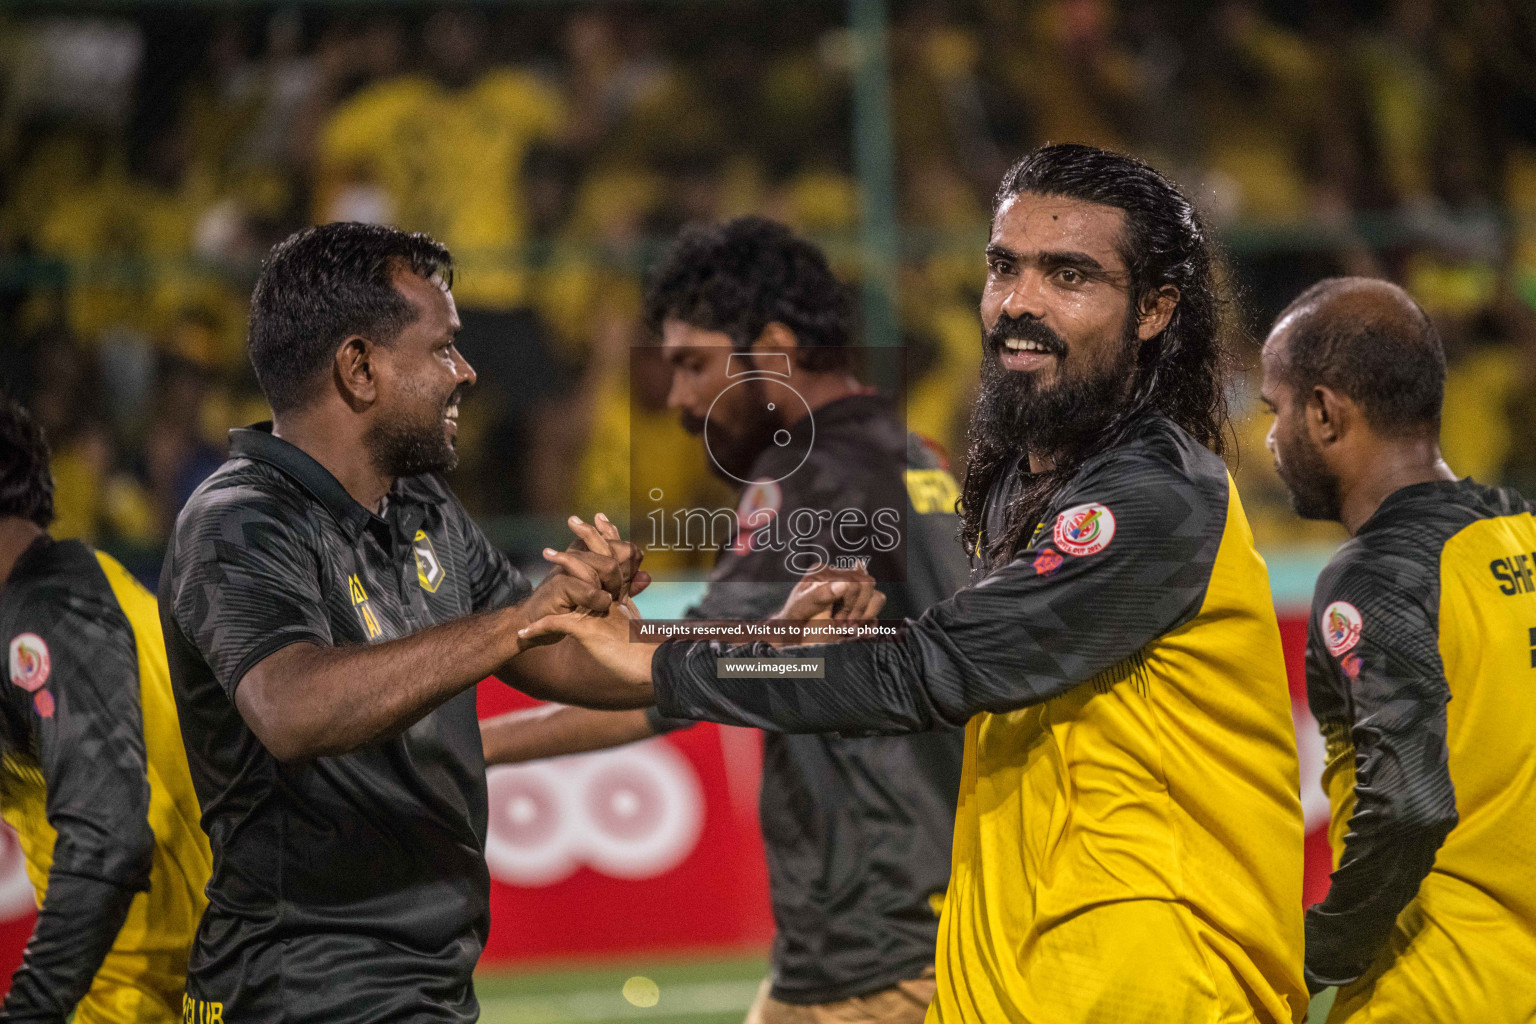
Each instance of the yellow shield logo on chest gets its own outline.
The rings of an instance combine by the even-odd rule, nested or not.
[[[422,588],[430,593],[436,593],[446,575],[445,569],[435,550],[429,537],[422,529],[415,533],[412,546],[418,572],[418,580]]]

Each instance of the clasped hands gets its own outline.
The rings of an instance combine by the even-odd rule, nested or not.
[[[523,647],[551,644],[570,636],[597,664],[624,682],[642,686],[650,682],[650,664],[657,644],[630,640],[630,622],[640,617],[632,598],[650,584],[650,575],[639,569],[644,552],[624,540],[608,518],[599,512],[592,525],[572,516],[569,521],[576,538],[564,553],[546,549],[544,555],[555,567],[524,606],[526,624],[517,634]],[[796,621],[873,619],[886,600],[865,570],[821,566],[803,576],[774,618]],[[802,639],[784,643],[806,643]]]

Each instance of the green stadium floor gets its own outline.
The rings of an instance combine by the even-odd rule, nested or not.
[[[702,960],[689,963],[633,961],[620,970],[588,967],[531,972],[483,971],[477,975],[476,986],[482,1008],[482,1024],[604,1024],[628,1021],[675,1021],[684,1024],[740,1024],[768,967],[765,957]],[[1333,990],[1327,990],[1312,1001],[1309,1024],[1321,1024],[1333,1000]],[[625,997],[627,982],[629,994],[644,1004],[655,998],[654,1006],[636,1006]],[[651,986],[634,978],[647,979],[656,987]]]
[[[677,1022],[684,1024],[740,1024],[768,967],[765,956],[700,960],[688,962],[634,960],[612,969],[587,965],[580,968],[532,971],[483,970],[476,975],[476,988],[482,1008],[481,1024],[603,1024],[628,1021]],[[626,990],[636,1001],[626,999]]]

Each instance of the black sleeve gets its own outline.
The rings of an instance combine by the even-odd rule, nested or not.
[[[136,643],[129,624],[102,581],[81,581],[28,598],[15,622],[28,641],[46,651],[47,677],[32,691],[12,685],[12,699],[23,698],[46,791],[46,816],[57,833],[46,895],[33,934],[5,1002],[6,1020],[62,1021],[87,990],[123,924],[135,893],[148,889],[155,840],[148,822],[149,789],[140,702]]]
[[[1439,654],[1436,621],[1426,603],[1438,589],[1427,573],[1404,575],[1411,559],[1394,559],[1391,567],[1358,554],[1335,563],[1320,578],[1309,628],[1306,662],[1309,703],[1326,736],[1349,739],[1340,756],[1354,756],[1354,807],[1329,894],[1306,914],[1306,976],[1312,989],[1351,982],[1365,971],[1387,941],[1396,918],[1416,894],[1446,836],[1457,822],[1455,795],[1448,768],[1446,705],[1450,695]]]
[[[233,488],[216,493],[178,526],[168,570],[170,577],[165,595],[177,627],[205,659],[224,691],[232,697],[243,675],[258,662],[283,647],[302,641],[326,647],[333,643],[321,588],[321,558],[305,541],[306,527],[303,510],[289,508],[270,496],[249,488]]]
[[[132,890],[95,879],[54,873],[50,878],[47,899],[39,910],[33,933],[27,945],[22,964],[13,975],[0,1020],[14,1024],[62,1024],[85,995],[128,913],[135,894]]]
[[[659,735],[675,732],[691,727],[698,722],[692,719],[670,718],[661,714],[654,705],[645,709],[646,719],[654,734]]]
[[[1193,480],[1149,456],[1126,453],[1105,457],[1079,475],[1030,545],[1008,564],[909,623],[904,640],[776,649],[764,644],[731,649],[715,644],[668,642],[657,651],[653,673],[661,713],[794,732],[897,733],[962,724],[979,711],[1006,711],[1049,700],[1121,661],[1198,611],[1220,543],[1226,509],[1226,480]],[[825,678],[717,679],[719,657],[825,658]]]
[[[797,556],[821,561],[820,553],[830,549],[829,525],[798,539],[793,550],[753,543],[754,526],[771,531],[770,518],[784,516],[793,517],[797,510],[821,506],[837,508],[836,502],[807,492],[810,488],[794,486],[795,481],[789,480],[766,487],[760,484],[748,488],[759,494],[766,490],[774,496],[771,517],[766,505],[751,519],[740,515],[745,533],[722,551],[702,597],[684,612],[685,619],[758,621],[775,616],[795,588],[793,566],[788,559]],[[657,734],[675,732],[698,723],[696,719],[667,717],[653,706],[647,710],[647,719]],[[776,504],[782,499],[784,509]]]

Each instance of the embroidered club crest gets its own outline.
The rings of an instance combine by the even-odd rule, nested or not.
[[[30,693],[36,692],[46,684],[51,670],[51,659],[49,649],[45,641],[36,634],[28,632],[17,635],[9,644],[9,669],[11,682]]]
[[[1336,601],[1327,606],[1323,611],[1321,624],[1325,645],[1329,653],[1335,657],[1342,655],[1354,647],[1358,643],[1363,627],[1363,620],[1358,610],[1350,603],[1343,601]]]
[[[1115,535],[1116,525],[1115,517],[1108,507],[1098,503],[1089,503],[1066,510],[1057,517],[1054,532],[1054,541],[1067,554],[1080,557],[1096,553],[1107,547]]]
[[[1061,554],[1052,549],[1047,548],[1038,553],[1033,563],[1033,567],[1036,573],[1041,576],[1049,576],[1059,568],[1064,560]]]

